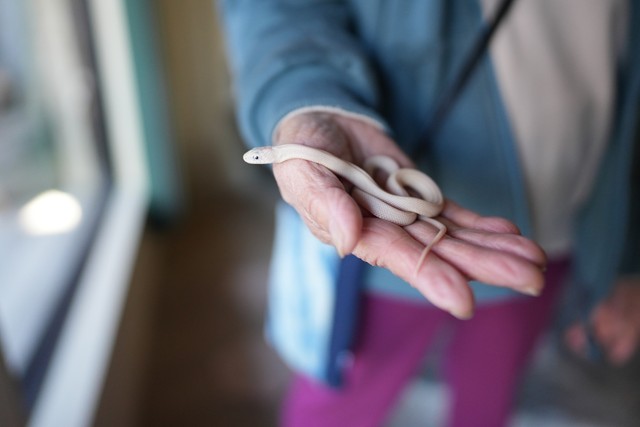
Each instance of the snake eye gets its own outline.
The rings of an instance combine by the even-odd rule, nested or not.
[[[260,157],[258,155],[254,155],[253,158],[255,160],[259,160]]]

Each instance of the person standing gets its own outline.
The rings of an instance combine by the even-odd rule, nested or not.
[[[424,135],[444,88],[448,88],[479,32],[495,11],[497,1],[271,0],[220,0],[242,134],[249,146],[299,144],[320,148],[358,165],[371,155],[388,155],[405,167],[416,167],[430,174],[447,198],[439,220],[447,226],[447,236],[435,245],[418,274],[412,274],[417,259],[438,231],[424,221],[401,227],[363,214],[340,179],[317,164],[296,160],[272,166],[284,202],[278,206],[266,335],[296,373],[282,411],[284,426],[381,426],[407,381],[414,375],[437,336],[446,329],[450,334],[442,373],[452,393],[449,426],[498,426],[508,424],[519,379],[540,336],[548,325],[563,283],[570,279],[571,305],[561,307],[575,316],[569,339],[576,350],[585,348],[590,316],[612,305],[621,283],[640,302],[640,241],[637,221],[638,203],[638,116],[640,77],[640,3],[633,0],[520,0],[515,3],[437,133]],[[594,315],[596,338],[609,327],[625,344],[613,352],[610,338],[601,344],[621,361],[631,356],[640,334],[640,327],[613,309],[620,322]]]

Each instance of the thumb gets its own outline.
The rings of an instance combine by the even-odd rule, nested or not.
[[[303,160],[291,160],[280,164],[274,165],[273,170],[283,199],[296,209],[312,233],[322,241],[334,245],[341,257],[351,253],[360,238],[362,226],[362,214],[358,205],[345,190],[344,185],[332,172],[320,165]]]

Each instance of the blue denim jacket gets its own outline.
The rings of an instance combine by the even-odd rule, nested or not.
[[[408,151],[420,142],[420,135],[430,119],[435,99],[451,78],[483,23],[480,5],[476,0],[431,0],[423,1],[369,0],[220,0],[237,100],[238,119],[243,136],[250,146],[269,145],[274,127],[285,114],[302,107],[330,106],[367,116],[383,124],[397,143]],[[271,272],[267,337],[292,367],[334,385],[340,384],[342,368],[349,362],[349,352],[356,324],[364,264],[351,256],[341,261],[334,249],[313,238],[293,209],[283,203],[279,206]],[[639,188],[638,119],[640,88],[640,0],[631,1],[629,53],[620,68],[618,98],[614,127],[593,192],[576,222],[574,291],[583,313],[606,295],[618,275],[640,271]],[[514,221],[527,236],[530,232],[529,208],[512,133],[489,56],[483,60],[437,136],[429,145],[425,159],[413,159],[435,179],[448,197],[481,214],[501,216]],[[473,284],[478,301],[510,296],[509,290]]]

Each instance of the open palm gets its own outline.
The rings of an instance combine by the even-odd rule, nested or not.
[[[437,235],[437,229],[431,224],[421,221],[402,227],[374,217],[367,216],[349,194],[349,183],[342,181],[323,166],[303,160],[291,160],[272,167],[283,198],[296,209],[315,236],[335,247],[341,255],[352,253],[372,265],[384,267],[416,288],[435,305],[460,318],[470,318],[475,305],[468,281],[477,280],[491,285],[508,287],[530,295],[539,295],[544,283],[542,269],[546,261],[545,253],[532,241],[521,236],[515,224],[501,218],[481,216],[448,200],[438,220],[447,226],[447,235],[435,245],[420,269],[416,272],[415,268],[425,247]],[[325,113],[303,113],[286,118],[279,126],[274,136],[274,144],[299,143],[325,150],[359,165],[368,157],[382,154],[393,158],[406,168],[413,164],[391,139],[380,129],[368,122],[354,118]]]

